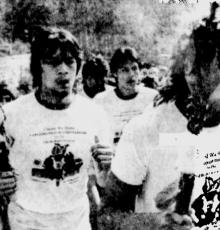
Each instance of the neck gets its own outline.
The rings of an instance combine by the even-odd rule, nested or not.
[[[93,98],[96,94],[97,93],[91,90],[87,87],[84,85],[83,88],[84,91],[88,97]]]
[[[41,88],[37,89],[35,95],[38,102],[42,105],[49,109],[56,110],[61,110],[67,108],[68,108],[71,103],[71,96],[70,94],[66,95],[67,94],[63,95],[60,93],[56,93],[50,90],[46,89],[39,89]]]
[[[116,95],[121,99],[126,100],[132,99],[136,97],[138,93],[138,91],[134,91],[134,92],[129,91],[129,93],[123,88],[124,89],[120,88],[119,90],[118,86],[115,90]]]

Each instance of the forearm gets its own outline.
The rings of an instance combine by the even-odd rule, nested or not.
[[[141,185],[139,186],[130,185],[125,183],[121,181],[111,172],[110,172],[107,179],[106,184],[105,191],[103,199],[103,204],[105,208],[110,207],[114,209],[118,209],[122,211],[134,211],[135,205],[135,199],[137,194],[140,189]]]

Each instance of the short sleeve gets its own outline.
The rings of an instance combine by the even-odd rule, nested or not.
[[[142,184],[147,174],[150,155],[150,151],[147,147],[147,142],[145,132],[146,131],[144,126],[141,117],[143,116],[139,116],[132,119],[125,127],[123,133],[116,149],[116,153],[115,157],[112,162],[111,169],[114,174],[122,181],[128,184],[134,185],[138,185]]]

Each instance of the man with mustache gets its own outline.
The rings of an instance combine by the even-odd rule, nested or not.
[[[140,63],[136,50],[130,47],[126,46],[120,48],[116,50],[111,59],[110,64],[110,68],[111,72],[114,77],[116,82],[116,86],[114,89],[98,94],[95,98],[97,103],[101,104],[110,116],[112,122],[113,136],[113,141],[116,145],[120,138],[124,126],[129,120],[135,116],[140,115],[150,102],[152,103],[154,96],[158,93],[154,90],[149,88],[138,87],[138,83],[140,76],[139,63]]]
[[[106,205],[112,206],[116,209],[146,213],[152,213],[181,225],[189,225],[190,230],[193,224],[197,229],[219,229],[220,225],[219,185],[220,177],[220,146],[219,142],[220,128],[220,65],[219,50],[220,46],[219,39],[220,35],[219,18],[215,10],[220,8],[219,3],[214,2],[211,6],[211,14],[193,28],[190,35],[180,41],[185,46],[180,46],[178,51],[174,56],[174,61],[171,68],[170,81],[160,90],[160,94],[155,98],[155,106],[150,106],[143,114],[131,120],[125,128],[122,136],[117,146],[115,157],[112,162],[110,175],[106,188]]]

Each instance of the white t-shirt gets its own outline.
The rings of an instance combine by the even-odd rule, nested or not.
[[[91,98],[86,94],[84,88],[83,90],[83,85],[81,89],[77,91],[77,95],[78,94],[85,97],[89,99],[94,99],[92,98]],[[114,88],[112,86],[105,84],[105,91],[111,90]]]
[[[72,229],[85,229],[84,227],[89,225],[89,207],[86,193],[87,191],[88,169],[91,158],[91,153],[90,148],[97,142],[109,144],[109,131],[105,112],[98,106],[89,100],[77,95],[73,96],[73,102],[67,109],[61,110],[50,110],[38,103],[33,93],[23,96],[12,102],[7,104],[3,108],[7,118],[5,124],[6,130],[15,140],[9,156],[11,164],[18,175],[17,190],[14,199],[15,204],[22,209],[39,214],[56,214],[61,216],[66,213],[72,218],[69,219]],[[62,224],[66,225],[66,219],[63,224],[61,221],[57,226],[57,229],[62,229]],[[53,229],[49,226],[43,225],[42,229]],[[68,212],[74,212],[74,215],[69,215]],[[37,227],[33,226],[34,230]]]
[[[102,105],[105,110],[109,116],[111,123],[113,134],[113,138],[118,139],[120,138],[124,125],[132,118],[138,115],[140,115],[149,104],[152,103],[154,98],[158,91],[148,88],[139,87],[139,92],[135,98],[124,100],[118,97],[115,92],[115,89],[112,89],[99,94],[95,97],[96,102],[101,105]]]
[[[186,128],[187,122],[183,115],[178,111],[174,104],[170,104],[162,105],[157,108],[148,107],[142,115],[131,120],[125,128],[122,136],[116,150],[116,155],[113,160],[111,168],[114,174],[123,182],[133,185],[139,185],[144,184],[142,194],[137,198],[136,207],[136,212],[155,212],[159,211],[156,206],[155,200],[158,194],[174,182],[179,180],[181,173],[186,173],[194,176],[194,184],[191,197],[190,206],[192,213],[192,217],[195,223],[196,227],[201,227],[201,229],[220,229],[220,143],[219,139],[220,133],[220,126],[209,128],[204,128],[200,134],[196,136],[190,133]],[[178,183],[176,183],[176,189],[178,189]]]
[[[164,105],[162,105],[156,108],[150,106],[145,110],[143,114],[133,119],[125,126],[123,134],[116,149],[116,155],[112,163],[112,172],[122,181],[128,184],[135,185],[139,185],[143,184],[142,194],[137,197],[135,210],[138,212],[158,212],[155,202],[155,199],[160,192],[175,181],[179,179],[180,175],[179,164],[181,153],[184,148],[187,149],[181,141],[186,139],[184,137],[186,132],[186,127],[187,121],[172,103]]]

